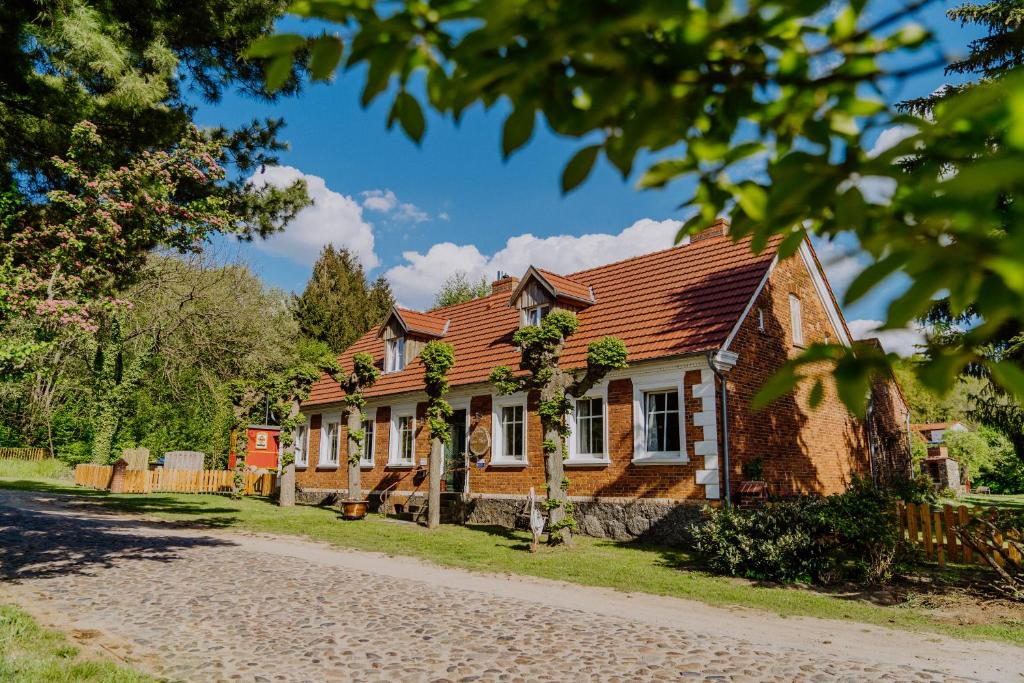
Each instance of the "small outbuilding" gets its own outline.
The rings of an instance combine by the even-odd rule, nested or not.
[[[248,468],[276,470],[278,466],[278,460],[280,453],[280,427],[272,425],[251,425],[247,427],[245,463]],[[229,469],[234,469],[236,465],[236,455],[233,451],[229,457]]]

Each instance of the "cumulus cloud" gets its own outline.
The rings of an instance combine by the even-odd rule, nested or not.
[[[363,202],[363,208],[384,214],[390,219],[402,222],[420,223],[430,220],[430,215],[412,203],[399,201],[395,193],[389,189],[375,189],[362,192]]]
[[[925,331],[915,326],[909,326],[905,329],[889,330],[878,329],[883,325],[883,321],[866,319],[856,319],[847,323],[853,338],[858,339],[875,337],[879,339],[884,349],[888,352],[893,352],[904,357],[908,357],[918,352],[917,346],[925,344]]]
[[[681,222],[673,220],[657,221],[643,218],[616,234],[598,233],[578,236],[564,235],[541,237],[528,233],[509,238],[503,248],[491,255],[484,255],[475,245],[459,245],[449,242],[434,244],[426,253],[407,251],[403,253],[404,262],[391,268],[385,273],[399,301],[414,308],[424,308],[430,305],[434,295],[446,278],[456,271],[463,271],[472,279],[493,279],[498,270],[519,276],[531,265],[561,273],[570,273],[672,246]]]
[[[869,261],[868,256],[861,250],[842,245],[835,241],[816,241],[815,249],[826,273],[829,282],[838,299],[842,300],[849,286],[855,278],[865,267]]]
[[[874,158],[893,147],[905,139],[910,137],[918,132],[918,128],[912,125],[906,124],[895,125],[882,131],[867,154],[869,158]]]
[[[362,206],[355,199],[329,189],[322,177],[304,173],[291,166],[269,166],[249,177],[248,182],[256,188],[267,186],[286,187],[298,180],[305,180],[313,204],[300,211],[294,220],[287,225],[286,229],[264,240],[258,240],[253,243],[260,250],[285,257],[299,264],[313,265],[322,247],[331,242],[336,247],[347,248],[355,254],[365,269],[369,270],[379,266],[379,259],[374,250],[374,236],[371,224],[364,219]]]

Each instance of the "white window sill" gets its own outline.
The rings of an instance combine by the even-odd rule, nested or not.
[[[569,458],[563,461],[563,467],[584,466],[607,466],[611,463],[607,458],[584,457],[577,457],[575,458]]]
[[[315,469],[322,471],[333,471],[339,468],[339,464],[327,464],[319,465],[319,463]]]
[[[298,470],[304,470],[308,468],[308,463],[304,464],[301,464],[295,463],[295,468]]]
[[[679,455],[662,455],[658,455],[634,458],[631,464],[640,466],[653,465],[678,465],[687,464],[689,460]]]
[[[367,470],[371,470],[375,467],[374,463],[364,462],[360,462],[360,469]]]
[[[487,464],[491,467],[514,468],[523,468],[528,466],[528,462],[524,460],[513,460],[499,459],[497,460],[493,459]]]
[[[385,467],[392,469],[411,469],[415,467],[414,463],[393,462],[389,462]]]

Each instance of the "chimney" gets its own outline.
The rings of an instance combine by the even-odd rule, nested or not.
[[[723,217],[719,217],[712,225],[697,233],[691,237],[691,243],[715,237],[719,237],[727,235],[729,230],[729,220]]]
[[[948,458],[948,448],[945,446],[929,446],[927,450],[927,456],[929,459],[936,458]]]
[[[491,283],[491,294],[508,293],[512,293],[519,284],[519,278],[510,275],[499,271],[497,275],[497,279]]]

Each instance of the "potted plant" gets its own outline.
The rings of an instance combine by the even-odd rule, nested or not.
[[[763,466],[763,460],[760,456],[743,463],[742,468],[743,479],[740,483],[739,487],[740,501],[742,506],[756,505],[767,500],[767,483],[764,479]]]

